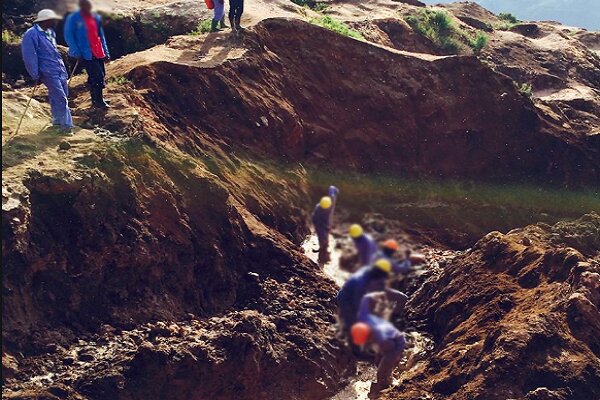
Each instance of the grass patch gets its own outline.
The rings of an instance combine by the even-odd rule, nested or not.
[[[199,22],[196,28],[189,34],[194,35],[200,35],[208,33],[212,32],[211,31],[211,23],[212,19],[208,18],[210,19],[205,19]]]
[[[21,37],[17,35],[11,31],[7,30],[2,30],[2,44],[11,44],[11,45],[15,44],[19,44],[21,41]]]
[[[544,188],[531,184],[510,184],[476,183],[468,181],[446,181],[391,177],[391,176],[328,172],[312,169],[308,171],[315,202],[329,184],[334,184],[340,188],[339,208],[348,210],[357,221],[366,213],[372,212],[380,213],[386,217],[403,221],[409,225],[414,225],[443,231],[447,229],[464,233],[474,241],[493,230],[507,231],[519,227],[539,222],[552,224],[564,218],[578,218],[583,214],[600,210],[600,193],[598,189],[586,191],[577,191],[553,188]]]
[[[512,24],[516,24],[520,22],[512,13],[499,13],[498,16],[498,18],[502,20]]]
[[[479,54],[483,48],[487,46],[489,39],[488,35],[480,31],[478,31],[475,36],[475,37],[470,39],[469,44],[470,46],[476,54]]]
[[[363,36],[357,31],[351,28],[346,24],[329,16],[325,16],[318,18],[312,18],[309,22],[316,25],[320,26],[335,32],[339,34],[357,39],[363,39]]]
[[[497,30],[507,31],[510,30],[516,25],[521,22],[521,21],[516,18],[513,14],[509,13],[499,13],[498,18],[502,21],[493,25],[493,28]]]
[[[415,31],[431,40],[434,43],[447,52],[455,54],[460,50],[460,37],[461,31],[457,28],[449,14],[445,11],[437,10],[426,9],[418,11],[414,14],[406,17],[405,20]]]
[[[107,77],[107,83],[109,84],[124,85],[131,82],[128,78],[122,75],[118,75],[114,76],[110,76],[108,79]]]
[[[516,85],[518,86],[518,90],[520,94],[529,98],[531,98],[533,94],[532,89],[533,91],[533,88],[531,84],[526,83],[522,83],[520,86]]]
[[[310,9],[317,12],[324,11],[328,6],[325,2],[314,0],[292,0],[292,2],[298,5],[309,8]]]

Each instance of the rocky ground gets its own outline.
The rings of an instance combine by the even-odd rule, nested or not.
[[[445,6],[461,27],[469,32],[486,28],[491,42],[479,55],[448,56],[401,19],[421,8],[417,1],[330,2],[323,13],[345,21],[362,33],[366,40],[348,38],[305,22],[322,14],[283,0],[250,3],[244,22],[253,26],[237,39],[225,34],[184,36],[207,12],[182,13],[190,4],[157,2],[101,3],[118,59],[109,65],[107,96],[113,106],[106,114],[91,110],[82,75],[71,81],[73,111],[78,127],[73,137],[61,136],[47,125],[49,113],[44,88],[37,92],[18,136],[12,136],[31,89],[3,71],[3,399],[97,399],[364,398],[372,370],[352,357],[335,333],[335,293],[345,277],[336,264],[352,264],[352,250],[344,230],[356,220],[358,195],[345,186],[338,214],[333,262],[322,266],[306,257],[309,207],[323,189],[313,182],[313,169],[517,183],[594,190],[600,176],[597,113],[600,85],[597,34],[546,23],[518,24],[508,30],[495,29],[497,17],[470,3]],[[430,226],[412,226],[371,209],[357,219],[379,239],[394,236],[429,259],[398,286],[412,295],[408,315],[398,320],[425,353],[413,370],[397,370],[395,386],[384,394],[387,398],[584,399],[599,397],[598,310],[599,217],[594,213],[572,222],[530,226],[502,234],[494,231],[477,242],[459,231]],[[3,26],[19,31],[29,17],[3,17]],[[147,15],[175,29],[168,32],[145,20]],[[524,81],[533,84],[532,97],[518,91]],[[129,49],[128,39],[139,41]]]

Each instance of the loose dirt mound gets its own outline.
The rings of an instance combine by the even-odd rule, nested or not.
[[[116,67],[131,80],[157,122],[169,125],[169,130],[160,133],[161,139],[174,141],[187,152],[207,140],[218,140],[245,151],[251,150],[288,160],[324,163],[334,167],[452,177],[540,179],[560,183],[590,182],[598,177],[597,163],[584,146],[572,146],[558,137],[563,133],[540,120],[532,103],[525,97],[518,94],[512,81],[490,69],[474,57],[431,58],[402,54],[350,39],[300,21],[274,19],[264,21],[244,40],[245,56],[207,69],[198,58],[193,63],[194,49],[176,50],[179,38],[159,52],[175,62],[159,62],[149,53],[123,59]],[[237,45],[223,45],[226,59],[228,50]]]
[[[500,399],[591,399],[600,396],[600,313],[598,309],[600,302],[600,216],[592,214],[572,222],[563,222],[554,226],[538,225],[512,231],[505,235],[494,231],[479,241],[471,251],[450,261],[440,273],[425,283],[408,304],[413,320],[434,335],[436,346],[434,352],[416,369],[402,376],[404,382],[385,395],[390,399],[412,399],[426,395],[430,398],[458,399],[471,398]]]

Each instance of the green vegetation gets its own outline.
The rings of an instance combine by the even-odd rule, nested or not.
[[[339,34],[357,39],[363,39],[363,36],[357,31],[349,27],[348,25],[329,16],[325,16],[318,18],[312,18],[309,22],[316,25],[320,26],[335,32]]]
[[[2,33],[2,44],[19,44],[21,41],[21,37],[8,30],[3,30]]]
[[[465,43],[474,50],[475,53],[479,53],[488,43],[488,36],[479,30],[473,38],[466,32],[458,27],[447,12],[440,10],[424,9],[406,17],[405,20],[415,31],[429,39],[445,51],[452,54],[457,54],[461,48],[461,43]]]
[[[309,174],[309,181],[313,187],[312,194],[316,200],[322,193],[324,188],[333,183],[341,189],[340,204],[351,213],[351,217],[361,218],[365,212],[377,212],[387,217],[428,228],[462,232],[474,241],[492,230],[507,231],[511,229],[533,223],[542,222],[552,224],[564,218],[577,218],[585,213],[600,210],[600,194],[597,190],[583,191],[576,191],[553,188],[544,188],[530,184],[507,184],[479,183],[467,181],[446,181],[402,178],[380,175],[370,175],[328,172],[310,169]]]
[[[209,18],[210,19],[205,19],[199,22],[195,30],[194,30],[189,34],[194,35],[200,35],[208,33],[211,31],[211,19]]]
[[[298,5],[309,8],[311,10],[319,12],[325,10],[328,6],[325,2],[313,0],[292,0],[292,2]]]
[[[107,77],[107,83],[110,84],[123,85],[131,82],[128,78],[122,75],[118,75],[114,76],[110,76],[108,79]]]
[[[498,18],[502,20],[510,23],[515,24],[519,23],[519,20],[511,13],[499,13],[498,16]]]
[[[497,15],[499,16],[498,17],[502,22],[498,23],[493,26],[494,29],[507,31],[514,27],[517,24],[521,22],[512,14],[510,13],[501,13]]]
[[[529,98],[531,98],[533,93],[532,94],[532,89],[533,89],[532,85],[527,83],[522,83],[518,88],[519,93]]]
[[[420,10],[416,13],[405,18],[407,23],[418,33],[426,37],[446,51],[453,54],[458,53],[460,46],[459,37],[459,32],[450,16],[447,12],[438,10],[425,9]]]
[[[487,45],[489,40],[488,35],[480,31],[478,31],[475,36],[474,38],[470,39],[469,44],[473,51],[477,54]]]

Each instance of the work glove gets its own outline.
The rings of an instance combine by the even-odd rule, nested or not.
[[[336,197],[339,193],[339,189],[333,185],[329,187],[328,192],[329,196],[332,197]]]

